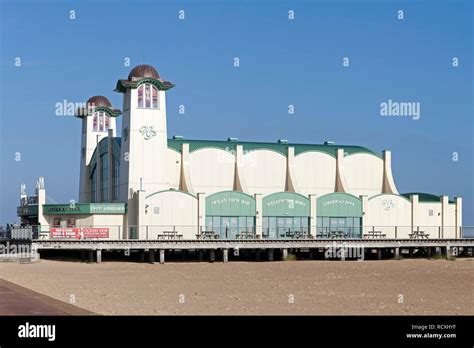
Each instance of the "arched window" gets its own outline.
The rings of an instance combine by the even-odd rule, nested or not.
[[[150,84],[143,84],[139,86],[138,91],[138,107],[141,108],[148,108],[157,109],[158,107],[158,89],[154,86]]]
[[[96,132],[104,132],[108,131],[110,124],[110,117],[105,112],[102,111],[94,113],[93,118],[93,131]]]

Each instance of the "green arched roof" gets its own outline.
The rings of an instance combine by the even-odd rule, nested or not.
[[[335,158],[338,147],[344,149],[344,152],[350,155],[358,153],[367,153],[381,158],[381,155],[371,150],[364,147],[351,145],[335,145],[313,144],[270,143],[260,142],[225,141],[211,140],[198,140],[176,139],[168,139],[168,148],[169,148],[181,153],[181,145],[185,143],[189,144],[189,149],[190,153],[205,148],[215,148],[227,151],[234,151],[236,145],[242,145],[244,151],[265,150],[271,150],[286,156],[288,147],[294,147],[296,156],[301,153],[313,151],[325,153]]]
[[[417,192],[413,192],[411,193],[406,193],[400,194],[403,196],[409,199],[410,199],[410,196],[414,195],[418,195],[418,201],[427,203],[428,202],[440,202],[441,198],[441,196],[428,193]],[[449,199],[449,203],[454,203],[454,201],[450,200]]]

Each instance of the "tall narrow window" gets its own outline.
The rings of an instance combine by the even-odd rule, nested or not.
[[[96,132],[101,132],[108,131],[108,130],[110,126],[110,117],[104,112],[101,111],[99,112],[94,113],[93,118],[93,131]]]
[[[138,89],[138,107],[141,108],[143,107],[143,93],[144,85],[141,85]]]
[[[148,84],[142,84],[138,89],[138,107],[141,108],[150,108],[157,109],[158,107],[158,89],[154,86],[150,84],[146,83]]]

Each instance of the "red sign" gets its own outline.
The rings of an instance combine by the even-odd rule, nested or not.
[[[109,238],[109,228],[82,228],[83,238]]]
[[[74,238],[79,239],[100,238],[109,238],[109,228],[51,228],[50,230],[52,238]]]

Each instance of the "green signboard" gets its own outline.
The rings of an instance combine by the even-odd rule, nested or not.
[[[344,193],[332,193],[319,197],[317,200],[317,216],[326,217],[362,217],[362,205],[360,199],[354,196]]]
[[[81,214],[125,214],[125,203],[76,203],[74,204],[51,204],[43,205],[43,210],[44,214],[51,215],[58,215]]]
[[[290,192],[279,192],[267,196],[263,198],[262,202],[263,216],[278,216],[301,217],[310,217],[310,200],[306,197],[302,195],[296,193]]]
[[[256,216],[256,205],[254,197],[248,195],[237,191],[225,191],[223,192],[219,192],[211,195],[206,198],[206,216]]]
[[[26,205],[24,206],[18,206],[17,209],[17,216],[37,216],[38,214],[38,205]]]

